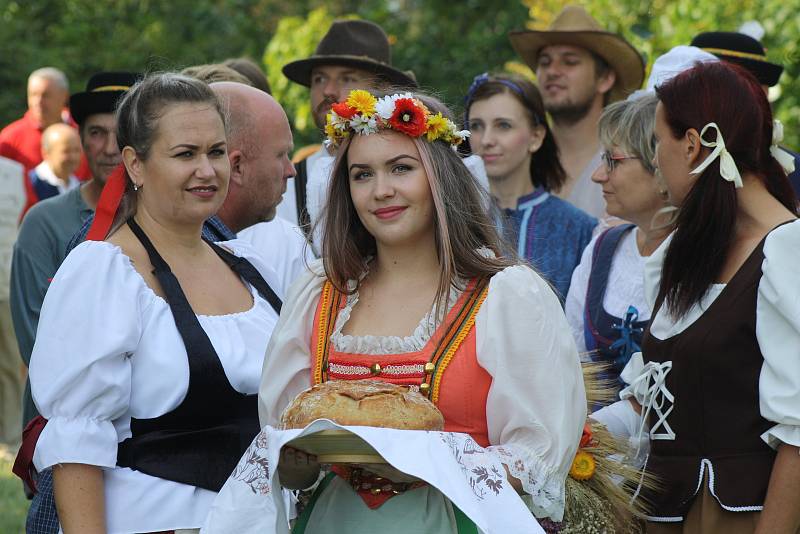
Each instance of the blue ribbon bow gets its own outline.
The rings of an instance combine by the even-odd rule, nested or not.
[[[620,337],[609,347],[609,351],[618,353],[618,356],[614,358],[613,365],[615,369],[622,370],[630,359],[633,353],[642,351],[634,336],[638,334],[640,338],[643,332],[643,328],[634,326],[638,318],[638,310],[633,306],[629,306],[622,323],[613,325],[612,328],[620,332]]]

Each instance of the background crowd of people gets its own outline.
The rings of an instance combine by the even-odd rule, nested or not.
[[[320,143],[296,149],[288,117],[259,66],[243,57],[162,73],[102,71],[71,95],[66,75],[54,67],[38,68],[28,78],[28,112],[0,132],[4,290],[0,294],[0,441],[20,450],[15,468],[31,498],[26,532],[137,532],[231,531],[207,517],[248,445],[263,426],[276,427],[289,400],[316,382],[368,377],[409,385],[430,396],[445,416],[445,430],[467,433],[505,468],[504,477],[548,532],[570,529],[566,484],[587,415],[632,445],[626,460],[661,483],[632,489],[643,504],[646,532],[800,532],[800,363],[800,295],[790,271],[800,258],[800,157],[781,145],[784,127],[774,120],[767,95],[784,68],[768,60],[758,39],[739,32],[707,32],[657,58],[648,69],[641,53],[622,36],[609,32],[580,6],[566,6],[546,29],[511,31],[510,44],[537,77],[478,69],[463,93],[463,117],[419,87],[413,64],[394,65],[390,39],[379,25],[363,20],[337,20],[309,56],[283,65],[285,78],[306,88]],[[369,507],[369,497],[352,490],[352,474],[337,474],[319,486],[301,522],[307,532],[370,531],[462,532],[469,520],[439,489],[394,477],[396,496]],[[280,480],[289,489],[306,490],[321,478],[315,458],[289,449],[282,458]],[[600,364],[611,403],[587,404],[580,362]]]

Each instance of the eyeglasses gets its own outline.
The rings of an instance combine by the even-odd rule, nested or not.
[[[622,161],[629,160],[642,159],[634,156],[615,156],[609,151],[607,150],[602,153],[602,160],[605,166],[607,173],[610,173],[614,171],[618,163]]]

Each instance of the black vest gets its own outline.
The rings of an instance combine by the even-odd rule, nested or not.
[[[308,178],[307,159],[303,159],[295,165],[296,174],[294,178],[295,188],[295,199],[297,212],[298,226],[303,232],[306,238],[311,240],[311,225],[310,216],[307,209],[307,188]]]
[[[624,317],[615,317],[606,312],[603,305],[613,258],[623,237],[636,227],[632,223],[611,227],[598,236],[592,252],[592,261],[584,308],[584,340],[591,359],[596,362],[601,362],[611,365],[606,377],[616,385],[619,391],[621,384],[619,376],[633,353],[639,351],[647,321],[638,321],[638,311],[632,305]]]
[[[674,397],[673,409],[666,420],[675,433],[675,440],[651,440],[651,449],[645,469],[657,478],[661,490],[653,492],[642,489],[641,496],[651,503],[650,515],[656,518],[684,517],[700,489],[702,469],[709,469],[710,490],[725,508],[732,511],[753,511],[763,507],[775,453],[759,436],[774,425],[760,415],[759,381],[763,358],[756,336],[756,306],[763,257],[763,239],[719,295],[702,315],[681,333],[664,340],[655,339],[647,330],[643,343],[644,362],[672,362],[672,368],[666,376],[666,387]],[[662,293],[658,299],[653,316],[665,300]],[[656,421],[656,415],[651,412],[650,425]]]
[[[173,411],[152,419],[131,419],[130,425],[132,436],[119,444],[117,465],[140,471],[149,475],[215,491],[219,491],[242,455],[260,429],[257,408],[257,395],[240,394],[230,385],[218,356],[187,300],[175,276],[139,226],[131,219],[128,224],[147,251],[157,279],[163,291],[186,349],[189,366],[189,384],[185,398]],[[279,314],[281,301],[250,262],[234,255],[209,241],[212,248],[227,265],[258,291]]]

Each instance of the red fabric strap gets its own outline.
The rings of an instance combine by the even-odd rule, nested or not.
[[[113,222],[127,185],[127,174],[124,165],[120,164],[108,177],[105,185],[102,191],[95,213],[95,217],[87,235],[86,240],[102,241],[106,238]]]
[[[36,485],[33,479],[33,458],[35,447],[39,437],[47,422],[43,417],[37,416],[28,423],[23,431],[23,440],[12,469],[12,472],[25,482],[34,493],[37,491]]]

